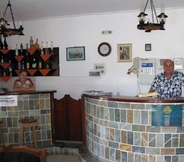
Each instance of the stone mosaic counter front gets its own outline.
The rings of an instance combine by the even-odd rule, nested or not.
[[[33,91],[31,92],[9,92],[2,94],[0,94],[1,99],[4,97],[14,96],[13,97],[17,98],[17,105],[15,106],[4,106],[0,105],[0,118],[3,119],[3,135],[5,143],[11,145],[20,145],[20,125],[19,120],[25,118],[36,118],[37,120],[36,127],[37,145],[46,146],[51,145],[52,143],[52,138],[51,117],[51,110],[53,103],[52,104],[53,98],[53,94],[57,91]],[[24,136],[24,144],[31,144],[33,141],[32,133],[30,129],[31,128],[24,128],[25,131]]]
[[[117,97],[97,96],[84,95],[85,101],[86,134],[86,143],[88,149],[91,153],[98,161],[103,162],[184,162],[184,116],[182,116],[184,113],[184,98],[175,99],[171,99],[147,98],[126,97],[120,96]],[[161,106],[159,105],[166,107],[167,112],[169,107],[175,107],[176,105],[181,108],[182,118],[180,126],[153,126],[152,123],[153,111],[155,106]]]

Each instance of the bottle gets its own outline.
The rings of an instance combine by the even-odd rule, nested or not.
[[[51,50],[51,54],[53,54],[53,41],[51,41],[51,48],[50,46]]]
[[[34,37],[30,36],[30,48],[33,47],[33,38]]]
[[[43,46],[43,40],[41,43],[41,55],[44,55]]]
[[[4,58],[5,57],[1,56],[1,63],[4,63]]]
[[[4,48],[7,49],[8,49],[8,45],[6,41],[6,37],[4,37]]]
[[[21,67],[21,62],[18,62],[17,65],[17,67],[20,71]]]
[[[16,43],[15,54],[17,57],[19,55],[18,46]]]
[[[4,49],[3,48],[2,36],[0,38],[0,49]]]
[[[23,55],[23,44],[21,42],[20,47],[20,55]]]
[[[49,54],[48,43],[47,41],[46,43],[45,54]]]
[[[35,69],[37,68],[36,59],[34,57],[32,63],[32,68]]]
[[[25,69],[25,65],[24,61],[25,60],[21,61],[21,69]]]
[[[42,69],[42,59],[40,57],[38,64],[38,68],[41,69]]]
[[[27,57],[26,64],[26,69],[30,69],[30,66],[29,57]]]

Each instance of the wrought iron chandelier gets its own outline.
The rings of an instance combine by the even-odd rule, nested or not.
[[[163,4],[161,7],[161,11],[160,15],[157,16],[155,8],[153,1],[154,0],[147,0],[146,4],[144,8],[142,7],[141,6],[141,11],[139,15],[137,16],[139,19],[139,24],[137,26],[138,29],[141,30],[145,30],[145,32],[151,32],[153,30],[165,30],[164,25],[166,21],[167,15],[165,15],[164,10]],[[152,19],[152,23],[148,18],[146,21],[146,16],[149,15],[145,13],[147,7],[149,2],[150,2],[151,13]],[[159,17],[159,22],[158,20]]]
[[[12,9],[10,2],[10,0],[9,0],[7,5],[3,14],[3,18],[1,14],[0,16],[0,35],[4,35],[2,36],[7,37],[13,35],[24,35],[23,33],[23,29],[24,29],[22,25],[22,23],[20,23],[20,27],[18,29],[16,28]],[[4,19],[4,17],[8,8],[10,9],[11,16],[13,25],[13,28],[8,27],[11,25],[7,23],[9,22],[8,21]]]

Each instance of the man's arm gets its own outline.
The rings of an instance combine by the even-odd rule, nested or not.
[[[151,87],[148,93],[154,92],[156,91],[152,88]]]

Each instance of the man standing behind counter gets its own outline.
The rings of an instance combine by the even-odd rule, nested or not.
[[[174,63],[172,60],[168,59],[166,60],[165,60],[163,65],[164,71],[156,76],[153,81],[150,88],[149,92],[154,92],[156,91],[159,95],[159,97],[164,98],[172,98],[181,97],[182,93],[182,85],[184,85],[184,75],[183,73],[178,71],[174,71]]]

